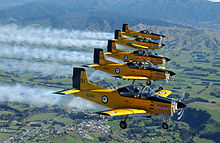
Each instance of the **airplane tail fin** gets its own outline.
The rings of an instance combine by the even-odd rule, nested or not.
[[[73,69],[72,84],[73,88],[78,90],[85,89],[103,89],[105,88],[96,85],[89,82],[87,74],[84,68],[78,68],[74,67]]]
[[[117,49],[115,41],[112,40],[108,40],[107,51],[107,52],[114,53],[124,52],[124,51]]]
[[[88,79],[87,74],[84,68],[75,68],[74,66],[73,70],[72,83],[72,87],[71,89],[67,89],[60,91],[54,92],[54,94],[59,94],[63,95],[70,94],[75,94],[73,95],[77,96],[77,94],[81,92],[81,89],[104,89],[104,87],[101,87],[94,84],[90,83]]]
[[[106,64],[116,64],[114,62],[107,60],[106,60],[103,49],[97,48],[95,48],[94,51],[94,63],[97,64],[101,65]]]
[[[129,29],[128,24],[123,24],[122,28],[122,32],[126,32],[130,30]]]
[[[80,90],[80,89],[85,88],[88,86],[89,82],[86,72],[84,68],[73,68],[72,84],[73,88]]]
[[[122,38],[121,30],[115,30],[115,38],[113,39],[118,39]]]
[[[108,40],[107,51],[107,52],[116,53],[122,51],[117,49],[115,41],[111,40]]]

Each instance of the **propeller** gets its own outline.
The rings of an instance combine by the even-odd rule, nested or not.
[[[177,114],[177,119],[179,122],[182,118],[184,113],[184,109],[182,107],[179,112]]]
[[[161,35],[160,38],[159,44],[161,45],[163,41],[163,37]]]
[[[171,112],[170,117],[173,117],[173,115],[176,120],[177,118],[177,121],[179,121],[183,118],[184,112],[186,105],[182,103],[182,99],[183,100],[185,96],[183,95],[185,95],[184,93],[180,100],[177,101],[177,100],[172,99],[171,104]],[[176,113],[175,117],[174,115]]]
[[[177,119],[179,122],[182,118],[183,117],[185,108],[182,108],[178,111],[177,115]],[[182,90],[182,96],[180,100],[179,101],[181,104],[182,102],[183,101],[185,97],[185,94]]]
[[[178,110],[178,111],[175,118],[178,120],[176,121],[181,121],[183,117],[186,105],[182,103],[183,100],[185,96],[184,92],[182,91],[183,94],[181,98],[177,101],[176,100],[177,106],[176,110]],[[171,118],[173,114],[171,111]],[[172,112],[172,107],[171,109]],[[172,104],[170,105],[172,106]]]
[[[162,59],[163,63],[163,66],[165,66],[166,60],[165,58]]]
[[[176,110],[178,110],[177,106],[177,102],[175,102],[172,98],[171,105],[171,116],[172,118],[175,112],[176,114]]]
[[[166,75],[166,81],[168,84],[168,82],[170,78],[170,73],[167,72]]]

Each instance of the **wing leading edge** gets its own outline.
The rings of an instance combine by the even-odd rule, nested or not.
[[[121,78],[131,80],[148,80],[148,78],[147,77],[139,76],[112,76],[116,78]]]
[[[64,90],[53,93],[55,94],[59,94],[63,95],[72,94],[80,92],[80,90],[74,89],[66,89],[68,90]]]
[[[138,114],[144,114],[147,112],[145,110],[139,109],[134,109],[128,108],[126,109],[119,109],[109,110],[105,111],[97,112],[97,114],[111,116],[118,116],[123,115]]]

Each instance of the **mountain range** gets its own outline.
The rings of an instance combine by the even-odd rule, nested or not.
[[[121,23],[127,23],[134,25],[141,23],[148,25],[171,26],[183,27],[198,26],[216,28],[220,28],[219,20],[220,22],[220,3],[216,3],[205,0],[138,0],[134,1],[130,0],[113,0],[115,1],[107,0],[80,0],[82,1],[74,0],[33,0],[29,1],[25,0],[20,1],[16,0],[13,1],[9,0],[4,1],[0,0],[0,23],[4,24],[13,23],[21,25],[27,25],[38,24],[42,26],[48,26],[54,28],[79,29],[80,30],[108,31],[112,31],[116,28],[121,28]]]

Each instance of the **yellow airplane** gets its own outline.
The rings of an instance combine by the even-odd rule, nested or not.
[[[122,29],[122,35],[124,35],[130,37],[136,38],[139,37],[148,37],[153,40],[160,40],[165,37],[164,35],[160,35],[160,34],[153,33],[147,30],[137,31],[139,32],[131,30],[130,30],[128,26],[128,24],[123,24]]]
[[[137,85],[131,85],[123,87],[116,89],[107,89],[103,87],[98,86],[89,82],[86,72],[84,68],[73,68],[73,72],[72,83],[73,88],[56,92],[54,93],[63,95],[70,94],[74,94],[75,96],[83,98],[102,105],[112,109],[103,111],[97,113],[101,115],[116,116],[125,115],[125,120],[120,122],[120,127],[123,129],[127,128],[126,121],[129,115],[134,114],[142,114],[149,115],[146,117],[151,117],[150,114],[171,114],[171,117],[175,113],[177,113],[178,117],[177,119],[179,120],[182,118],[183,110],[186,105],[180,101],[174,99],[166,97],[172,93],[168,90],[161,90],[156,93],[149,86]],[[165,120],[163,120],[162,127],[167,130],[168,126]]]
[[[140,60],[142,61],[134,61],[128,62],[121,64],[110,61],[105,59],[105,55],[104,54],[103,49],[97,49],[99,48],[95,49],[94,50],[94,64],[90,65],[84,65],[84,67],[89,67],[112,74],[114,74],[116,78],[121,78],[130,80],[134,80],[133,81],[134,84],[135,80],[147,80],[147,84],[150,85],[151,83],[150,79],[151,80],[164,80],[164,79],[168,80],[170,76],[174,76],[176,74],[173,72],[165,69],[165,67],[156,67],[151,63],[148,61]]]
[[[166,45],[164,44],[163,44],[155,42],[152,41],[142,37],[138,37],[135,39],[130,39],[123,37],[122,38],[122,34],[120,30],[115,30],[115,39],[112,40],[121,45],[122,45],[131,47],[137,49],[159,49],[163,47],[164,46]]]
[[[116,41],[108,40],[107,50],[108,52],[104,54],[110,57],[112,57],[126,62],[127,61],[142,60],[146,60],[150,62],[155,65],[161,64],[165,64],[168,61],[170,61],[170,59],[161,55],[157,55],[157,54],[152,52],[152,51],[146,49],[142,49],[135,51],[131,52],[127,52],[122,50],[117,49],[115,42]]]

